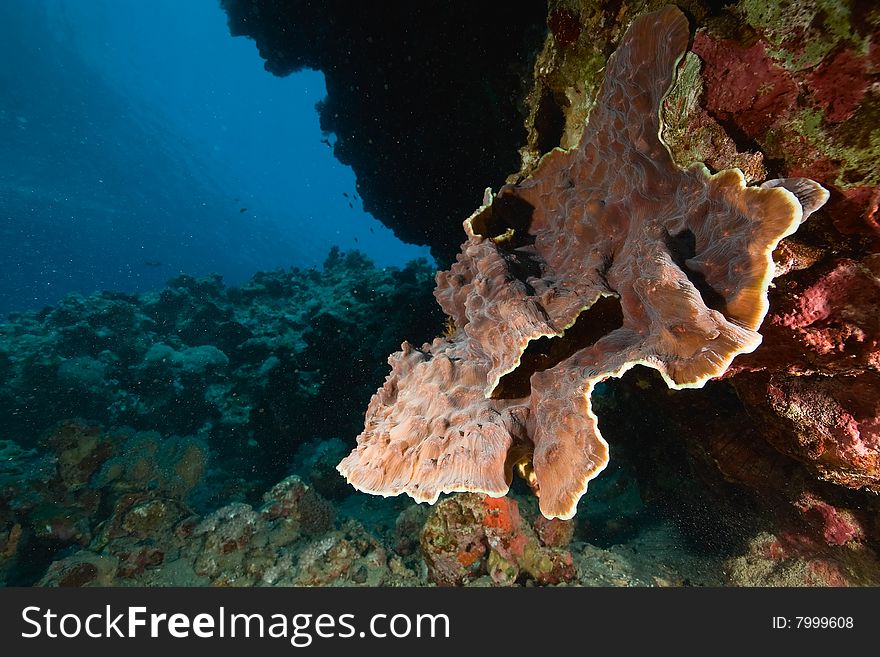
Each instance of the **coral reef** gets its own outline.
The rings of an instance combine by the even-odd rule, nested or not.
[[[620,476],[603,477],[595,483],[594,498],[608,505],[607,512],[591,504],[589,512],[575,521],[547,520],[531,495],[499,498],[467,493],[446,498],[433,507],[380,500],[394,521],[384,527],[375,508],[361,521],[350,503],[373,499],[353,493],[348,500],[323,498],[306,479],[288,475],[264,493],[259,503],[228,502],[221,491],[214,500],[220,507],[194,511],[201,490],[214,484],[206,477],[191,490],[152,488],[139,479],[123,485],[129,475],[160,480],[162,467],[147,473],[148,464],[135,453],[133,464],[109,484],[101,484],[99,475],[128,450],[125,442],[157,439],[156,435],[114,435],[86,425],[66,423],[46,443],[63,450],[44,458],[7,443],[3,454],[15,459],[0,484],[5,496],[0,512],[5,528],[0,537],[0,575],[12,575],[7,583],[36,583],[42,586],[369,586],[458,585],[481,586],[544,585],[671,586],[753,582],[766,575],[769,582],[803,585],[848,585],[868,582],[880,570],[869,546],[878,531],[867,512],[830,505],[819,493],[799,498],[792,507],[795,516],[774,525],[744,523],[727,510],[728,495],[704,511],[706,516],[726,518],[742,531],[739,540],[723,549],[688,548],[688,536],[661,515],[638,530],[621,522],[633,491]],[[320,457],[322,440],[314,440],[302,450],[313,455],[309,469],[320,477],[335,457],[332,449]],[[75,471],[93,471],[89,484],[81,486],[79,476],[69,479],[72,491],[61,477],[60,461],[83,464]],[[681,513],[682,476],[668,477],[670,507]],[[655,474],[669,445],[660,444],[648,458]],[[687,498],[711,500],[704,489],[688,490]],[[656,507],[658,493],[642,488],[646,503]],[[39,525],[51,518],[53,535],[38,535]],[[100,445],[111,445],[110,456],[100,463]],[[799,518],[815,531],[808,533],[794,521]],[[613,466],[619,476],[624,454]],[[670,465],[683,462],[676,457],[666,459]],[[69,458],[76,445],[80,459]],[[797,579],[791,573],[814,573]],[[773,550],[756,547],[772,542]],[[630,512],[643,515],[644,506]]]
[[[660,108],[688,42],[688,22],[678,8],[668,7],[635,20],[606,66],[604,84],[577,148],[547,154],[529,177],[486,198],[483,206],[464,223],[468,238],[454,267],[437,275],[436,298],[455,326],[455,332],[417,350],[407,344],[389,360],[393,371],[371,402],[357,448],[340,463],[340,470],[357,489],[378,494],[408,493],[417,500],[435,502],[441,492],[472,491],[498,496],[507,492],[513,465],[524,469],[547,517],[571,518],[588,484],[608,463],[608,446],[599,432],[590,401],[596,383],[641,364],[658,370],[672,388],[698,387],[723,373],[736,355],[756,349],[761,339],[757,330],[768,308],[766,291],[775,268],[770,255],[778,242],[827,201],[827,191],[804,177],[769,181],[760,187],[746,187],[741,171],[727,170],[711,176],[701,164],[680,170],[661,140]]]
[[[220,586],[311,585],[348,582],[377,585],[391,577],[383,548],[360,527],[348,522],[334,529],[332,506],[295,475],[280,482],[264,495],[264,503],[258,510],[247,504],[233,502],[199,518],[184,506],[159,498],[144,500],[124,499],[113,512],[100,536],[83,549],[51,564],[38,583],[44,586],[172,585],[183,583]],[[372,566],[367,574],[365,563]]]
[[[256,503],[230,501],[227,489],[205,465],[204,445],[192,439],[163,438],[155,432],[107,431],[84,423],[65,422],[46,435],[38,449],[25,450],[11,441],[0,446],[0,583],[51,586],[337,586],[460,585],[487,586],[581,584],[656,586],[716,582],[724,558],[737,559],[741,554],[725,552],[707,557],[683,548],[675,528],[662,521],[647,533],[633,532],[632,527],[596,529],[606,518],[619,524],[633,491],[614,476],[597,481],[595,497],[607,503],[607,511],[593,508],[579,528],[574,521],[548,520],[539,514],[532,496],[496,499],[479,495],[449,497],[433,508],[392,500],[377,500],[387,508],[358,513],[356,503],[375,499],[352,493],[348,499],[323,498],[308,479],[291,474],[269,488]],[[857,515],[835,515],[817,499],[801,501],[812,522],[823,525],[831,541],[862,544],[871,532]],[[335,442],[316,439],[303,445],[301,452],[310,456],[300,469],[321,482],[337,460],[337,450],[320,448]],[[609,547],[585,542],[606,536]],[[386,524],[378,520],[383,513],[392,520]]]
[[[871,4],[857,1],[737,2],[724,5],[688,0],[681,2],[696,29],[693,48],[680,65],[678,79],[662,105],[663,139],[681,167],[703,162],[714,171],[738,166],[750,183],[769,177],[809,176],[831,191],[828,204],[794,235],[784,239],[774,253],[777,277],[769,291],[770,310],[762,326],[763,346],[737,358],[726,376],[742,397],[757,442],[769,438],[778,450],[771,454],[751,443],[726,442],[725,423],[707,418],[699,425],[680,424],[685,441],[699,431],[718,447],[714,460],[726,475],[763,494],[764,503],[788,505],[797,495],[784,491],[779,476],[769,477],[780,485],[775,491],[759,484],[765,465],[775,463],[772,472],[788,471],[807,478],[817,476],[856,489],[876,489],[877,417],[874,380],[877,370],[878,243],[877,114],[878,107],[880,14]],[[595,107],[608,55],[617,47],[626,25],[639,14],[656,9],[660,2],[594,3],[578,0],[550,1],[547,40],[534,65],[534,87],[527,99],[529,137],[522,151],[522,170],[509,178],[516,183],[534,170],[541,157],[558,145],[569,149],[581,141],[585,119]],[[818,421],[809,418],[807,398],[825,409]],[[728,394],[715,385],[705,393],[716,404]],[[861,392],[858,401],[844,393],[829,394],[833,388]],[[757,450],[763,455],[755,464],[742,457]]]
[[[655,30],[636,49],[621,43],[628,25],[664,0],[604,3],[564,0],[537,3],[487,31],[485,7],[473,6],[452,21],[443,3],[416,3],[393,21],[361,20],[342,2],[315,7],[254,0],[225,0],[232,32],[253,35],[270,69],[281,74],[306,64],[327,70],[328,96],[321,124],[338,135],[335,152],[356,167],[365,204],[397,231],[452,259],[475,183],[501,182],[520,144],[521,169],[466,222],[468,240],[456,266],[439,276],[437,299],[451,317],[445,335],[419,350],[408,345],[391,359],[392,377],[370,405],[369,427],[383,435],[382,412],[403,403],[416,411],[387,433],[409,465],[418,449],[406,437],[424,435],[422,471],[445,476],[435,464],[448,455],[469,485],[492,474],[491,494],[446,495],[434,506],[356,494],[336,472],[367,401],[387,372],[382,360],[406,336],[425,341],[441,330],[426,263],[379,272],[358,254],[332,252],[323,270],[260,273],[240,288],[181,275],[156,295],[73,294],[55,307],[16,315],[0,327],[0,584],[60,586],[205,585],[225,586],[570,585],[641,586],[741,585],[844,586],[880,584],[878,313],[880,302],[880,190],[876,166],[880,15],[868,2],[815,0],[717,3],[682,0],[694,34],[692,51],[673,66],[684,45],[683,30]],[[546,517],[550,472],[540,464],[537,436],[584,430],[600,468],[605,439],[615,455],[573,520]],[[661,79],[636,99],[650,110],[631,131],[607,122],[610,85],[627,55],[644,55]],[[751,211],[737,213],[730,236],[718,234],[718,204],[773,199],[789,216],[760,240],[744,239]],[[575,367],[558,381],[547,381],[628,328],[642,340],[612,344],[625,360],[652,355],[651,368]],[[697,223],[674,222],[660,202],[671,188],[690,211],[726,188],[729,194]],[[711,369],[691,372],[676,345],[699,351],[730,334],[736,337]],[[527,139],[517,136],[520,87],[544,18],[547,30],[525,106]],[[713,245],[733,256],[747,244],[756,249],[740,273],[705,266]],[[768,252],[798,221],[791,191],[809,212],[818,206],[805,175],[831,191],[827,204]],[[612,181],[662,179],[656,172],[673,172],[666,190],[644,184],[626,203]],[[580,424],[541,424],[541,413],[569,416],[571,398],[579,402]],[[687,289],[688,303],[669,308],[651,295]],[[408,384],[424,370],[436,376],[421,399]],[[697,390],[669,391],[719,374],[738,351],[726,373]],[[470,449],[443,455],[437,436]],[[656,291],[632,279],[662,272]],[[543,494],[537,501],[513,474],[517,471]],[[568,257],[590,241],[593,261]],[[350,54],[328,45],[343,36],[352,46]],[[658,57],[647,56],[666,34],[671,40]],[[587,160],[590,148],[615,156]],[[456,129],[437,129],[438,114]],[[503,349],[489,349],[492,332]]]
[[[109,426],[129,426],[139,430],[201,437],[222,461],[265,462],[266,485],[283,474],[298,441],[316,435],[344,435],[358,428],[357,415],[383,377],[382,359],[410,330],[430,337],[441,313],[415,310],[429,301],[431,268],[421,260],[399,269],[378,270],[359,252],[343,254],[334,249],[322,269],[262,272],[240,287],[227,288],[216,276],[198,279],[183,275],[171,280],[164,290],[138,297],[118,294],[70,295],[57,305],[38,312],[16,314],[0,327],[0,412],[5,416],[4,434],[29,448],[52,423],[77,416]]]
[[[209,457],[208,447],[198,438],[164,437],[155,432],[136,432],[129,430],[104,431],[99,427],[76,421],[65,421],[46,433],[38,449],[26,451],[13,441],[5,441],[0,470],[0,574],[14,582],[26,581],[47,565],[55,555],[73,547],[104,543],[116,536],[130,537],[135,542],[111,556],[126,568],[139,562],[161,560],[165,549],[155,548],[155,538],[186,512],[186,504],[203,484]],[[76,574],[52,574],[54,579],[77,578],[97,565],[77,566]],[[95,577],[105,570],[94,570]]]
[[[176,277],[162,291],[138,297],[111,293],[69,296],[56,306],[11,316],[0,328],[0,411],[5,416],[0,445],[0,577],[12,582],[28,582],[57,555],[76,546],[95,545],[106,553],[111,540],[120,573],[172,558],[176,542],[158,548],[149,537],[192,514],[230,501],[253,502],[276,480],[294,470],[316,482],[316,488],[338,498],[348,491],[333,467],[346,450],[339,440],[305,445],[314,435],[352,432],[363,404],[382,377],[381,358],[411,328],[429,335],[440,316],[413,309],[428,303],[431,271],[424,261],[379,271],[358,252],[345,254],[332,250],[322,270],[297,270],[260,273],[241,287],[226,288],[217,277]],[[297,444],[305,449],[291,465]]]
[[[572,580],[575,575],[572,555],[562,548],[568,541],[558,536],[549,543],[543,538],[553,533],[543,532],[539,535],[521,516],[516,500],[508,498],[496,498],[475,494],[464,494],[445,499],[436,506],[422,529],[421,544],[430,580],[439,585],[459,585],[487,574],[495,584],[511,584],[523,578],[532,580],[540,584],[556,584]]]

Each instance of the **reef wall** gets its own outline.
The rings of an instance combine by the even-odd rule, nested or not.
[[[724,478],[756,494],[779,515],[781,544],[763,554],[769,562],[804,548],[813,555],[830,545],[877,543],[876,496],[880,482],[880,397],[878,390],[880,331],[880,180],[876,163],[880,154],[880,10],[874,2],[825,0],[713,3],[686,0],[677,4],[689,17],[693,34],[691,51],[679,66],[678,80],[662,107],[663,138],[680,166],[704,161],[712,171],[740,167],[749,183],[769,178],[809,176],[830,191],[828,203],[774,250],[775,276],[769,292],[770,310],[761,327],[762,343],[754,352],[736,357],[723,382],[711,383],[703,392],[677,396],[650,392],[658,382],[650,377],[624,381],[615,389],[619,403],[631,413],[609,406],[605,431],[632,444],[638,409],[666,409],[675,433],[686,443],[694,467],[710,479],[720,471]],[[535,84],[529,96],[528,141],[522,151],[522,170],[509,180],[517,183],[534,170],[542,155],[554,147],[570,148],[578,142],[599,90],[606,61],[633,18],[665,2],[589,2],[558,0],[549,2],[547,41],[535,64]],[[810,522],[816,532],[792,529],[793,517]]]

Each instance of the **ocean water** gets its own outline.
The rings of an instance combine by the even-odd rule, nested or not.
[[[420,346],[448,329],[433,296],[436,263],[425,245],[405,244],[363,208],[354,173],[333,156],[334,135],[321,133],[315,106],[327,95],[322,72],[306,70],[281,78],[268,74],[252,40],[230,37],[225,14],[215,0],[39,0],[0,3],[0,445],[0,585],[46,586],[481,585],[686,586],[745,584],[835,585],[839,554],[805,548],[789,559],[776,514],[715,468],[711,449],[680,440],[682,430],[745,415],[741,401],[723,381],[708,384],[709,403],[699,390],[670,393],[658,375],[638,367],[619,380],[600,383],[593,400],[613,457],[573,521],[542,520],[535,497],[521,478],[502,501],[474,494],[445,496],[436,506],[358,493],[335,470],[363,428],[365,409],[389,372],[388,358],[405,340]],[[513,558],[513,544],[540,559]]]
[[[228,283],[241,282],[260,269],[293,266],[320,266],[331,247],[358,248],[380,266],[397,265],[428,254],[427,249],[401,243],[382,224],[363,212],[353,173],[334,159],[330,145],[335,136],[320,133],[315,106],[325,95],[322,73],[306,70],[283,79],[264,73],[254,42],[229,37],[225,14],[213,0],[188,3],[97,0],[93,2],[43,0],[31,3],[3,2],[0,83],[3,93],[0,105],[0,202],[2,206],[0,257],[6,265],[0,297],[0,313],[39,308],[73,291],[85,293],[100,289],[136,292],[155,289],[172,275],[220,273]]]
[[[89,544],[108,510],[85,510],[75,491],[48,495],[45,458],[57,459],[49,434],[63,426],[135,433],[143,459],[155,460],[165,472],[122,486],[131,491],[163,490],[169,469],[189,467],[192,480],[174,494],[203,513],[235,500],[256,500],[289,472],[301,445],[356,435],[359,414],[384,376],[385,358],[413,328],[430,338],[433,260],[427,247],[403,243],[363,209],[354,174],[333,156],[334,135],[320,132],[316,107],[326,94],[322,73],[305,69],[283,79],[266,73],[253,41],[230,37],[224,12],[215,0],[141,2],[137,0],[45,0],[0,4],[0,218],[1,405],[6,419],[0,432],[3,542],[9,548],[0,567],[0,581],[30,584],[42,577],[51,562]],[[101,468],[88,468],[74,488],[106,491],[107,456],[129,449],[115,437],[102,433]],[[221,372],[233,368],[261,380],[257,401]],[[261,321],[275,327],[261,337],[253,332]],[[246,356],[232,354],[246,340],[254,351]],[[36,517],[53,519],[40,530]],[[148,382],[142,374],[158,363]]]

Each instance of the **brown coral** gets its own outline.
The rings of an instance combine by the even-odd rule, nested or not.
[[[371,402],[357,447],[338,468],[357,489],[386,496],[406,492],[419,501],[435,502],[442,492],[473,491],[498,496],[506,493],[515,467],[530,480],[546,517],[572,518],[589,481],[608,464],[608,447],[599,432],[590,399],[595,384],[640,364],[657,369],[671,388],[697,387],[725,371],[735,355],[756,349],[762,337],[756,332],[766,312],[774,246],[827,199],[827,192],[809,179],[790,179],[748,188],[739,169],[710,174],[702,164],[683,171],[660,139],[659,109],[688,43],[688,22],[679,10],[670,6],[635,20],[607,65],[605,81],[578,148],[551,151],[527,179],[486,196],[484,205],[464,223],[468,239],[451,270],[437,274],[435,297],[454,322],[455,332],[417,350],[406,342],[389,360],[393,371]]]

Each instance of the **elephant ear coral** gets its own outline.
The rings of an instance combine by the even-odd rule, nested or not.
[[[468,237],[451,270],[438,273],[435,295],[455,330],[418,349],[406,343],[389,360],[392,371],[369,405],[357,447],[337,468],[357,490],[384,495],[407,493],[417,500],[434,503],[442,492],[471,491],[497,496],[506,494],[515,468],[528,477],[546,517],[571,518],[588,484],[608,463],[608,450],[590,406],[594,385],[640,364],[658,370],[671,389],[697,387],[724,373],[736,355],[754,350],[762,340],[757,331],[768,309],[767,291],[774,269],[771,254],[777,243],[827,200],[827,191],[808,179],[788,179],[748,188],[739,169],[711,174],[703,165],[680,169],[660,138],[659,110],[689,41],[689,22],[677,8],[669,6],[636,19],[607,63],[603,87],[577,148],[549,152],[528,178],[493,195],[463,224]]]

